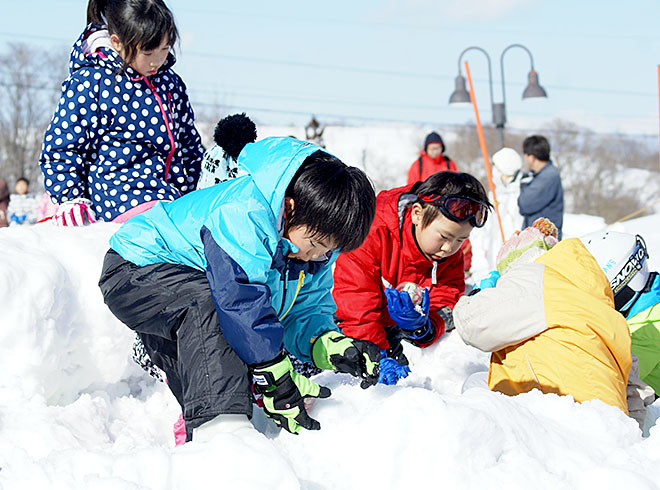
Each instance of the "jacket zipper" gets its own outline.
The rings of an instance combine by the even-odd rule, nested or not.
[[[157,101],[163,118],[170,143],[170,150],[167,157],[166,162],[164,176],[164,180],[167,181],[170,166],[175,150],[175,141],[171,130],[169,121],[162,100],[158,94],[154,85],[145,77],[140,77],[138,79],[143,79],[154,95]],[[170,95],[168,91],[168,102],[170,109],[171,114],[171,104]]]
[[[281,314],[284,309],[286,298],[287,287],[288,279],[288,259],[285,264],[284,281],[283,290],[283,294],[280,308],[277,316],[279,318]]]
[[[305,272],[301,270],[298,278],[297,287],[293,298],[291,303],[284,313],[282,314],[286,303],[287,291],[287,287],[289,274],[289,270],[288,266],[289,264],[288,259],[285,265],[284,280],[282,298],[281,305],[277,316],[281,322],[287,315],[293,306],[301,289],[304,285]]]

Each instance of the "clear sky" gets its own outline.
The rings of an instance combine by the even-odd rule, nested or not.
[[[448,99],[454,87],[460,52],[471,45],[483,48],[491,56],[494,102],[502,102],[501,52],[512,43],[524,44],[533,54],[535,68],[549,99],[520,100],[531,62],[523,49],[509,49],[504,57],[507,128],[533,129],[555,118],[564,118],[599,132],[626,132],[658,134],[658,85],[657,66],[660,62],[659,0],[620,1],[510,0],[334,0],[330,2],[276,1],[168,0],[182,36],[176,69],[188,86],[195,109],[221,104],[230,112],[246,111],[262,124],[305,123],[313,113],[325,123],[371,124],[381,122],[405,122],[439,126],[474,121],[471,106],[448,106]],[[70,46],[84,27],[87,0],[4,0],[0,22],[0,49],[10,41],[24,42],[45,48]],[[473,50],[467,54],[483,123],[491,122],[486,56]]]

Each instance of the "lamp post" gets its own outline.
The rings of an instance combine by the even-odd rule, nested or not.
[[[533,58],[531,53],[528,48],[520,44],[511,44],[504,49],[500,56],[500,65],[502,84],[502,103],[495,103],[493,97],[493,89],[491,60],[487,52],[482,48],[475,46],[468,47],[461,52],[458,59],[458,75],[455,80],[455,89],[449,99],[449,104],[470,102],[470,97],[466,87],[466,82],[461,71],[461,60],[465,53],[471,50],[476,50],[481,52],[486,56],[488,63],[489,87],[493,122],[497,130],[500,148],[504,146],[504,129],[506,121],[506,104],[504,69],[504,56],[509,49],[517,47],[526,51],[530,57],[531,69],[528,74],[528,84],[522,94],[522,99],[541,97],[547,97],[547,93],[540,85],[538,81],[538,74],[534,69]]]

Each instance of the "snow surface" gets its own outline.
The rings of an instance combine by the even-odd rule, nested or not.
[[[46,223],[0,229],[0,489],[154,490],[217,488],[246,489],[366,489],[436,488],[457,489],[585,489],[660,489],[660,427],[654,425],[660,415],[660,400],[649,408],[644,436],[633,419],[597,400],[577,405],[572,399],[535,391],[512,398],[477,387],[461,393],[464,380],[472,373],[487,370],[489,356],[463,344],[455,331],[444,336],[436,345],[423,351],[406,345],[413,373],[398,386],[378,386],[362,391],[351,376],[324,372],[314,380],[332,389],[332,398],[317,401],[310,413],[322,423],[322,430],[294,435],[279,430],[256,408],[253,422],[258,430],[222,435],[210,443],[190,443],[174,449],[172,428],[180,409],[165,385],[150,378],[130,360],[133,333],[114,318],[104,304],[97,283],[109,238],[118,225],[98,224],[83,228],[59,228]],[[652,269],[660,269],[660,214],[619,224],[613,229],[643,234],[650,249]],[[567,215],[565,237],[602,229],[605,222],[596,216]],[[484,275],[480,236],[473,235],[476,275]]]

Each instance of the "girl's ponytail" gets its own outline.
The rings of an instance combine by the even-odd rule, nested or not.
[[[106,9],[107,0],[89,0],[87,10],[87,24],[94,23],[102,24],[106,24],[106,20],[104,15],[105,7]]]

